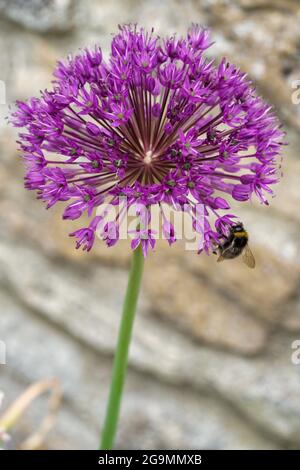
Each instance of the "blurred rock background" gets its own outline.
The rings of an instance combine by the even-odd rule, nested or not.
[[[128,377],[117,444],[119,448],[151,448],[282,449],[300,447],[300,367],[291,363],[292,342],[300,338],[299,249],[300,105],[292,104],[292,82],[300,78],[300,6],[298,0],[116,0],[0,0],[0,79],[6,83],[6,104],[35,95],[50,84],[52,69],[57,59],[79,48],[99,43],[107,54],[111,37],[118,23],[137,22],[147,27],[153,26],[160,34],[183,33],[192,21],[211,27],[215,43],[210,53],[218,59],[224,55],[247,71],[259,90],[276,109],[286,128],[289,145],[284,149],[283,177],[270,208],[256,204],[235,208],[250,231],[252,247],[257,259],[257,268],[251,273],[239,260],[218,265],[213,257],[199,256],[185,251],[179,243],[169,249],[164,242],[147,259],[142,296],[135,326]],[[48,377],[59,378],[65,395],[55,428],[47,437],[45,447],[52,449],[88,449],[97,447],[97,438],[106,403],[113,355],[126,281],[129,258],[127,243],[109,250],[99,242],[90,254],[74,251],[74,241],[67,236],[75,226],[60,219],[61,207],[46,212],[32,193],[23,190],[23,169],[16,151],[15,132],[3,121],[9,106],[0,104],[1,201],[0,268],[0,295],[1,299],[0,338],[7,346],[7,365],[0,365],[0,389],[5,392],[5,407],[30,383]],[[40,411],[35,407],[13,433],[12,448],[37,425]]]

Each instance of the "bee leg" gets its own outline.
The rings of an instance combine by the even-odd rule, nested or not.
[[[220,255],[220,245],[214,244],[212,252],[214,255]]]

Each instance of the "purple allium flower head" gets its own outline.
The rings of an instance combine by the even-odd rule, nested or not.
[[[179,211],[188,211],[196,231],[202,229],[204,243],[200,249],[209,252],[234,222],[235,216],[226,212],[230,209],[230,199],[247,202],[254,194],[263,203],[267,204],[266,196],[272,194],[271,186],[278,181],[277,164],[283,138],[279,123],[268,105],[257,95],[250,82],[238,68],[223,59],[219,65],[205,58],[204,52],[211,44],[208,32],[195,24],[190,28],[186,38],[170,37],[162,40],[153,33],[130,25],[120,27],[119,33],[112,39],[110,59],[105,63],[99,46],[57,64],[52,90],[42,92],[40,97],[17,103],[17,108],[12,114],[11,121],[15,126],[27,128],[20,135],[20,145],[27,168],[25,187],[34,190],[49,208],[59,201],[69,201],[62,218],[74,220],[85,213],[91,218],[89,225],[72,233],[77,239],[77,246],[89,251],[93,246],[96,230],[100,230],[108,246],[114,245],[120,235],[118,225],[130,209],[143,204],[148,212],[132,231],[132,249],[141,244],[145,255],[155,244],[154,232],[150,227],[150,209],[155,204],[161,212],[163,233],[171,245],[177,240],[176,233],[163,208],[166,204]],[[119,208],[114,220],[104,221],[106,203],[116,204],[121,196],[125,201]],[[195,207],[198,203],[204,207],[204,222],[200,228]]]

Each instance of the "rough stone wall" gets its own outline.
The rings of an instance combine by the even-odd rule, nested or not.
[[[69,0],[0,0],[0,79],[6,82],[7,103],[33,95],[50,84],[52,67],[58,58],[81,47],[99,42],[107,52],[111,34],[119,23],[132,21],[154,27],[161,33],[183,32],[192,21],[211,26],[215,43],[211,53],[219,58],[224,55],[235,62],[248,72],[264,95],[275,107],[286,127],[289,144],[284,150],[283,177],[270,209],[256,204],[236,208],[246,226],[250,227],[252,248],[257,258],[257,268],[252,273],[239,261],[217,265],[214,258],[187,253],[180,244],[169,249],[161,243],[147,261],[141,303],[135,326],[128,378],[117,445],[121,448],[187,448],[249,449],[300,448],[300,367],[291,363],[292,341],[300,339],[299,248],[300,106],[291,104],[292,80],[300,79],[300,6],[298,0],[164,0],[119,0],[111,2],[100,0],[73,1]],[[46,448],[96,448],[100,421],[103,417],[128,263],[127,243],[111,250],[100,244],[88,255],[74,251],[73,240],[66,237],[76,224],[61,221],[59,206],[48,212],[22,186],[23,169],[15,149],[13,130],[3,124],[0,129],[1,184],[0,189],[0,296],[1,300],[0,337],[7,344],[7,366],[0,366],[0,387],[6,394],[4,405],[10,403],[28,384],[45,377],[57,377],[61,381],[64,397],[56,426],[47,438]],[[15,432],[12,447],[36,425],[40,409],[34,409]],[[1,120],[7,112],[7,106],[0,105]]]

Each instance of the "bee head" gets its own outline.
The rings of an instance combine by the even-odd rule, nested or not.
[[[240,232],[245,230],[243,224],[241,223],[239,223],[235,225],[232,228],[233,232]]]

